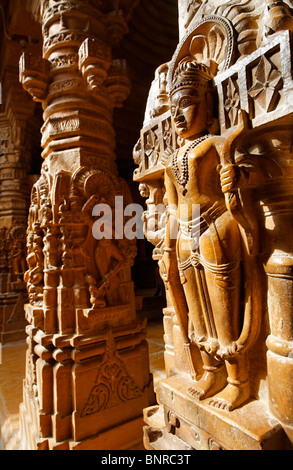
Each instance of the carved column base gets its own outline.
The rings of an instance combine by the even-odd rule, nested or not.
[[[143,428],[142,410],[155,402],[153,391],[152,375],[149,373],[145,323],[136,321],[121,324],[118,307],[99,309],[81,309],[77,311],[79,327],[75,334],[46,334],[40,328],[44,317],[42,308],[26,305],[26,316],[30,323],[26,330],[28,347],[23,400],[20,409],[21,433],[21,442],[23,450],[36,450],[75,449],[84,450],[133,449],[142,446]],[[117,316],[117,321],[109,327],[109,318],[112,314]],[[120,306],[123,315],[127,306]],[[87,329],[90,324],[92,329]]]
[[[268,366],[269,378],[268,382],[269,386],[270,406],[272,412],[277,419],[279,419],[293,442],[293,426],[291,426],[292,420],[292,389],[293,367],[293,358],[281,356],[270,351],[269,350],[267,355],[268,361]]]
[[[57,442],[51,438],[47,439],[39,437],[37,428],[34,421],[28,415],[24,403],[21,403],[20,416],[22,431],[21,436],[23,448],[29,449],[46,450],[143,450],[143,418],[140,416],[120,425],[100,433],[95,436],[78,442],[73,440],[66,440],[62,442]]]
[[[147,450],[262,450],[273,450],[292,449],[293,445],[289,437],[278,421],[273,418],[268,409],[266,403],[260,400],[249,402],[240,409],[229,412],[212,407],[207,404],[208,400],[197,401],[187,392],[194,382],[185,375],[177,375],[161,382],[157,390],[158,402],[162,405],[144,410],[144,417],[146,425],[144,432],[144,444]]]

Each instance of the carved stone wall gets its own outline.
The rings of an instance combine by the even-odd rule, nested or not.
[[[131,89],[124,57],[113,59],[112,48],[117,45],[127,30],[127,23],[136,2],[124,2],[120,9],[115,2],[75,1],[69,2],[46,0],[40,2],[39,16],[43,34],[43,55],[39,57],[24,52],[20,61],[20,81],[33,100],[42,103],[44,122],[42,129],[43,164],[40,179],[33,185],[29,212],[27,240],[27,270],[25,275],[30,303],[26,305],[28,343],[24,397],[21,407],[21,438],[24,449],[113,449],[134,448],[142,444],[142,409],[154,401],[152,381],[149,371],[145,323],[136,319],[134,288],[131,278],[131,269],[136,251],[135,243],[123,237],[97,240],[92,231],[95,221],[93,210],[97,204],[107,204],[115,217],[115,197],[122,197],[125,205],[132,201],[127,186],[118,175],[115,159],[115,135],[113,125],[113,107],[120,107]]]
[[[137,168],[133,176],[146,200],[145,234],[154,245],[154,258],[158,260],[166,288],[168,305],[164,312],[166,378],[157,389],[159,406],[145,410],[145,446],[149,449],[292,449],[293,429],[292,402],[292,241],[290,235],[292,224],[292,48],[293,6],[290,1],[253,0],[240,2],[196,1],[179,1],[180,42],[170,61],[158,68],[149,96],[144,125],[133,154]]]
[[[27,218],[30,194],[33,179],[32,170],[32,153],[35,148],[35,137],[39,132],[39,124],[36,118],[35,105],[24,90],[19,82],[19,74],[17,65],[18,59],[24,45],[23,26],[19,26],[19,19],[18,14],[11,5],[7,5],[6,13],[2,5],[4,31],[1,38],[1,98],[0,121],[0,219],[1,241],[0,298],[0,340],[2,344],[12,341],[17,341],[25,336],[24,304],[27,300],[27,294],[23,276],[26,269],[26,236]],[[31,38],[37,39],[35,26],[28,13],[24,12],[22,16],[22,21],[26,20],[26,27],[30,29]],[[28,46],[32,50],[40,50],[37,42]],[[9,28],[7,18],[10,17]]]

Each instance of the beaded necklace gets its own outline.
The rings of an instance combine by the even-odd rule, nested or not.
[[[179,149],[173,154],[172,161],[172,169],[178,184],[184,188],[183,195],[185,195],[187,191],[186,188],[189,178],[188,160],[190,151],[194,149],[198,145],[212,135],[208,134],[197,139],[190,144],[184,154],[182,158],[181,167],[182,171],[180,171],[178,164],[178,159]]]

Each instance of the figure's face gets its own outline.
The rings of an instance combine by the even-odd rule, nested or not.
[[[176,132],[180,136],[185,139],[189,139],[202,133],[206,128],[206,100],[204,95],[200,101],[197,95],[196,97],[192,88],[188,88],[179,90],[171,97],[171,113]]]

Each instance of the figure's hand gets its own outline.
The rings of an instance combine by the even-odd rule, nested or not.
[[[220,174],[220,180],[223,193],[234,192],[242,185],[242,175],[241,168],[237,165],[233,164],[229,164],[225,166],[219,165],[218,170]]]

